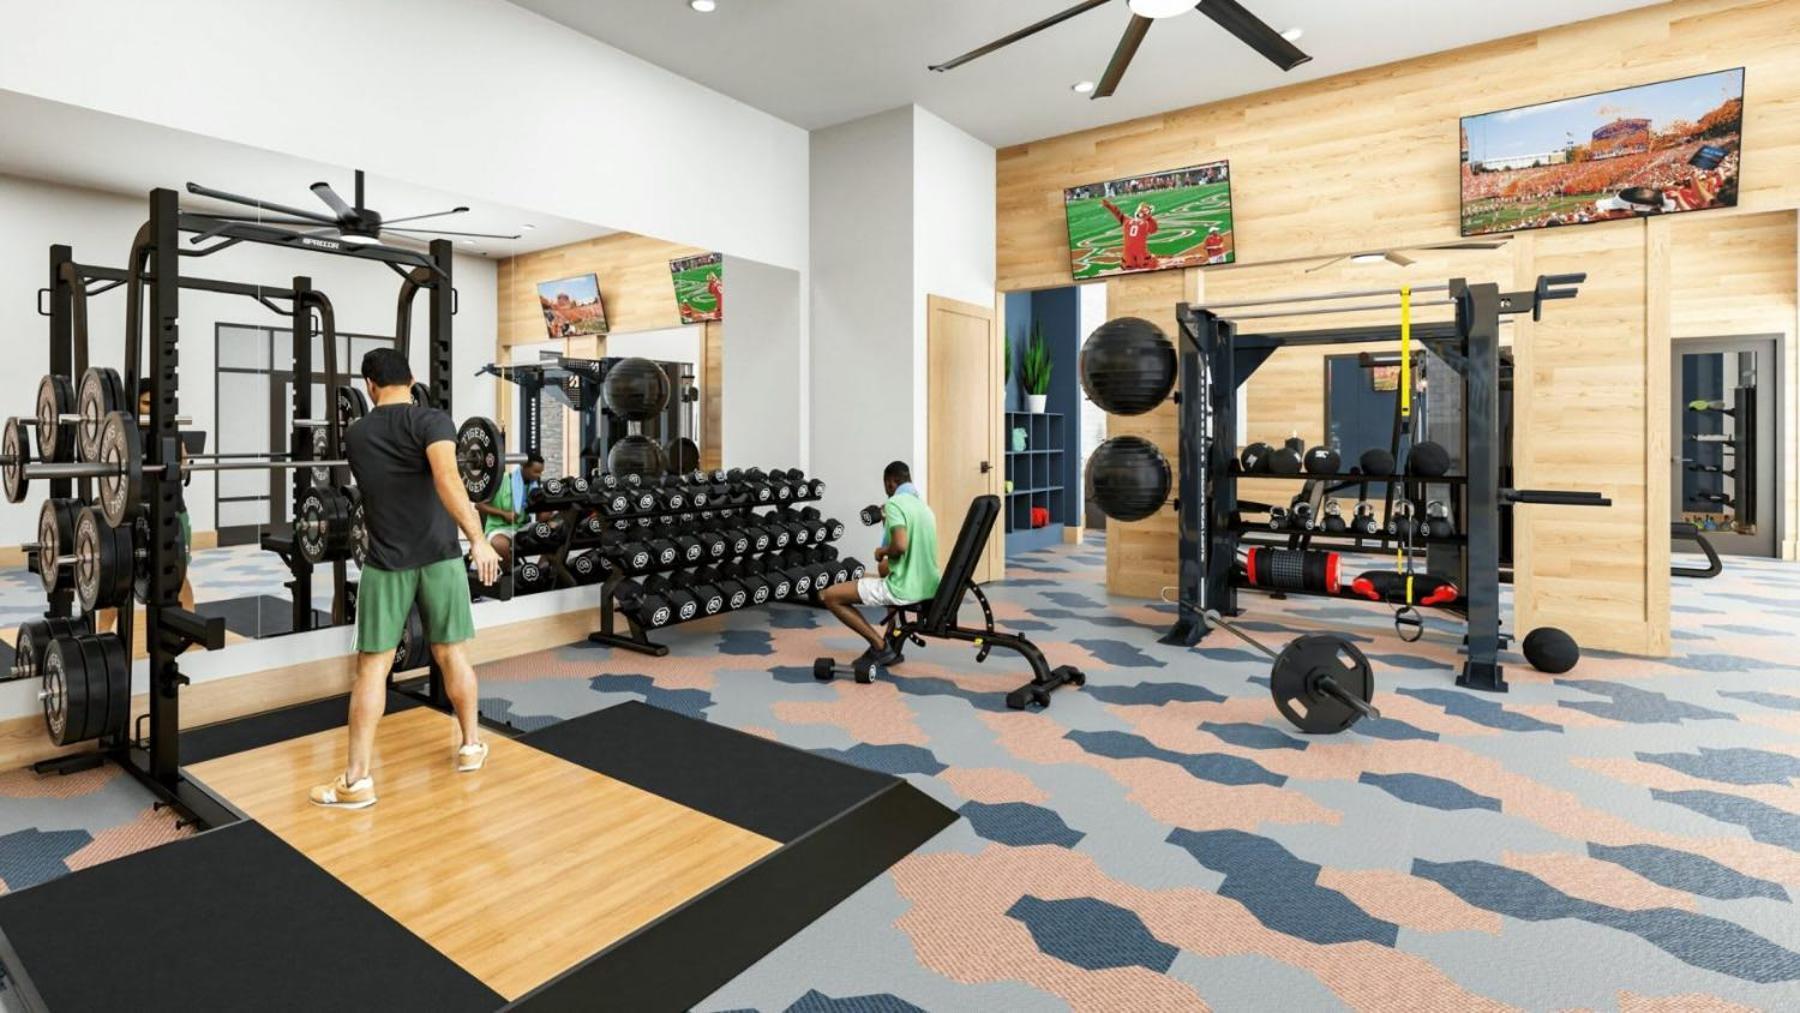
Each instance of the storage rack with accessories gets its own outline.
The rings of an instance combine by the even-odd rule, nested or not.
[[[547,353],[539,362],[508,365],[488,364],[477,374],[491,374],[520,386],[518,411],[521,448],[530,453],[542,453],[542,399],[549,398],[570,408],[580,416],[581,466],[568,469],[574,477],[606,470],[609,452],[616,443],[635,433],[657,439],[670,471],[685,472],[698,468],[698,447],[692,438],[699,395],[691,363],[655,362],[664,373],[671,392],[664,408],[643,419],[626,419],[605,409],[602,393],[606,377],[614,367],[628,360],[619,356],[591,360]]]
[[[429,386],[421,393],[437,405],[450,403],[451,244],[434,240],[429,253],[313,237],[232,216],[182,211],[175,190],[156,189],[149,193],[147,222],[135,236],[124,270],[80,264],[69,246],[51,246],[47,298],[49,365],[35,418],[8,420],[0,466],[9,500],[21,502],[31,480],[49,479],[48,530],[30,549],[29,566],[43,577],[48,594],[46,629],[55,639],[20,658],[28,673],[42,678],[46,723],[59,745],[98,740],[101,752],[49,760],[38,769],[68,771],[112,759],[193,824],[210,828],[238,817],[183,774],[180,764],[180,688],[188,683],[177,657],[190,646],[223,647],[225,622],[183,609],[178,597],[188,563],[178,519],[181,482],[191,471],[294,470],[296,502],[303,500],[316,468],[341,468],[341,434],[328,419],[321,459],[314,426],[299,425],[284,460],[182,460],[179,412],[178,345],[181,291],[189,290],[245,296],[293,320],[296,370],[292,407],[295,420],[313,418],[310,348],[315,313],[327,335],[326,378],[336,377],[330,303],[302,276],[282,286],[263,286],[185,275],[182,259],[207,257],[245,241],[315,251],[384,264],[403,277],[397,337],[406,350],[413,297],[424,289],[430,302]],[[127,290],[124,375],[89,363],[87,298],[120,286]],[[474,498],[496,486],[504,459],[492,422],[471,419],[459,434],[459,467]],[[145,605],[149,709],[135,723],[130,720],[134,597]],[[119,610],[116,632],[94,635],[88,617],[74,615],[78,595],[86,613],[101,600]],[[299,520],[303,537],[331,527],[341,546],[348,518]],[[421,697],[447,709],[440,673],[433,668]],[[150,395],[149,425],[140,427],[134,397],[141,375]],[[294,568],[296,602],[310,604],[310,565]],[[35,428],[41,461],[32,456],[27,429]],[[144,362],[144,309],[149,314],[148,361]]]
[[[1007,492],[1004,518],[1007,552],[1027,551],[1061,543],[1063,529],[1072,515],[1064,483],[1067,448],[1064,417],[1061,413],[1007,411],[1005,415],[1007,445],[1005,453]],[[1013,443],[1015,431],[1025,433],[1025,446],[1017,449]],[[1033,515],[1036,510],[1044,510],[1045,525],[1034,526]]]
[[[1611,503],[1598,493],[1512,489],[1501,486],[1500,327],[1506,316],[1528,312],[1539,320],[1546,301],[1574,298],[1584,274],[1540,276],[1533,290],[1504,293],[1494,284],[1452,279],[1441,285],[1310,294],[1206,305],[1179,304],[1179,454],[1182,465],[1178,482],[1179,600],[1191,604],[1162,639],[1164,643],[1194,645],[1210,630],[1203,615],[1239,616],[1238,591],[1271,589],[1250,584],[1240,550],[1294,545],[1251,535],[1237,485],[1246,475],[1236,443],[1238,389],[1277,349],[1373,342],[1417,342],[1453,370],[1462,387],[1463,424],[1454,459],[1461,462],[1462,474],[1417,475],[1403,465],[1393,476],[1368,476],[1340,465],[1340,472],[1253,476],[1308,482],[1318,495],[1372,481],[1389,482],[1389,503],[1381,534],[1311,532],[1304,544],[1344,552],[1399,552],[1402,586],[1409,585],[1415,549],[1425,547],[1430,569],[1447,576],[1459,593],[1443,607],[1465,621],[1466,655],[1458,685],[1503,692],[1507,687],[1497,655],[1503,644],[1500,620],[1500,516],[1502,507],[1529,504],[1604,506]],[[1241,331],[1242,321],[1370,311],[1403,311],[1403,321],[1390,325],[1263,333]],[[1411,526],[1390,536],[1385,525],[1408,512],[1424,517],[1430,488],[1436,486],[1449,505],[1460,532],[1421,535]],[[1420,306],[1453,306],[1454,320],[1414,324],[1406,314]],[[1279,589],[1284,594],[1314,594],[1298,579]],[[1387,602],[1406,609],[1415,601],[1384,596]],[[1441,299],[1414,300],[1419,293],[1442,293]],[[1344,302],[1370,298],[1399,299],[1395,302]],[[1252,309],[1256,311],[1227,316],[1225,311]]]

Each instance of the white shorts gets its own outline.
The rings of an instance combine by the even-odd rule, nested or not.
[[[858,579],[856,584],[859,602],[863,604],[890,607],[898,607],[917,603],[912,601],[903,602],[896,599],[890,592],[886,579],[878,576],[866,576]]]

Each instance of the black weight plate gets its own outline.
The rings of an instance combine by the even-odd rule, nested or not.
[[[114,411],[128,411],[136,407],[124,404],[123,383],[117,372],[110,367],[89,367],[82,377],[76,395],[76,412],[81,418],[75,425],[76,451],[82,461],[98,461],[101,429],[108,414]]]
[[[72,498],[52,498],[46,500],[40,510],[38,529],[38,558],[41,581],[46,594],[52,594],[67,586],[73,575],[73,565],[60,561],[73,554],[75,520],[81,502]]]
[[[30,443],[25,431],[24,423],[17,417],[9,417],[0,433],[0,479],[7,501],[13,503],[23,502],[28,492],[29,482],[26,476],[26,466],[31,460]]]
[[[369,406],[366,396],[358,389],[351,385],[345,384],[338,387],[336,393],[336,406],[340,435],[347,433],[350,425],[368,414]]]
[[[396,648],[392,671],[397,673],[425,666],[428,649],[420,616],[416,609],[409,613],[403,631],[402,639]]]
[[[14,640],[15,655],[10,671],[10,679],[22,679],[35,677],[41,674],[43,655],[53,636],[50,631],[50,619],[23,622],[17,629]]]
[[[55,745],[68,745],[80,740],[71,736],[71,707],[84,705],[86,689],[86,678],[79,648],[73,638],[59,638],[46,646],[42,668],[43,680],[41,699],[47,733]],[[78,686],[71,683],[72,678],[78,681]]]
[[[321,426],[311,429],[312,459],[321,461],[333,459],[330,453],[330,435],[327,428]],[[324,486],[329,485],[331,480],[331,467],[315,467],[310,470],[314,485]]]
[[[365,513],[360,492],[354,487],[348,487],[343,490],[349,500],[350,506],[349,550],[351,557],[359,567],[365,566],[368,552],[368,532]]]
[[[129,721],[131,690],[131,675],[122,640],[117,635],[109,633],[93,636],[104,663],[105,707],[94,737],[110,736],[124,731]]]
[[[294,528],[295,544],[304,560],[315,564],[325,560],[327,553],[327,536],[324,528],[329,523],[325,489],[315,486],[306,490],[297,507]]]
[[[411,387],[411,400],[415,406],[432,407],[433,403],[428,386],[421,382],[415,382]]]
[[[99,504],[107,522],[115,527],[125,525],[136,511],[143,498],[143,458],[140,433],[136,421],[121,411],[108,414],[102,430],[98,461],[114,469],[115,473],[99,478],[97,483]]]
[[[1373,698],[1374,682],[1370,664],[1357,647],[1346,639],[1332,634],[1308,634],[1295,639],[1280,652],[1271,671],[1271,694],[1279,711],[1298,728],[1307,734],[1332,734],[1348,728],[1360,718],[1360,713],[1336,698],[1317,689],[1319,677],[1328,673],[1348,693],[1367,702]]]
[[[69,379],[58,374],[45,374],[40,381],[35,404],[39,458],[48,462],[68,461],[72,459],[76,432],[74,426],[61,421],[61,417],[75,412],[75,392]]]
[[[117,606],[129,599],[132,589],[132,550],[130,528],[116,529],[106,524],[96,510],[83,506],[77,517],[74,542],[74,580],[76,595],[82,611],[90,612],[97,608]]]
[[[458,468],[469,496],[473,502],[488,502],[497,491],[504,476],[503,437],[498,427],[492,420],[477,416],[466,420],[458,430],[457,443]]]

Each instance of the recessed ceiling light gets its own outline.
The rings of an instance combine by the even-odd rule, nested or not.
[[[1172,17],[1194,9],[1195,3],[1190,0],[1128,0],[1128,6],[1135,15],[1154,19]]]
[[[474,245],[472,239],[464,239],[462,241],[463,245]]]
[[[1281,32],[1281,37],[1290,42],[1297,42],[1304,34],[1304,30],[1299,27],[1294,27]]]
[[[1094,91],[1096,86],[1094,82],[1084,80],[1076,83],[1071,86],[1072,91],[1079,94],[1088,94]]]
[[[1387,259],[1385,253],[1376,252],[1374,253],[1362,253],[1354,255],[1350,258],[1353,263],[1361,264],[1372,263],[1380,263]]]
[[[688,0],[688,6],[694,11],[700,13],[710,13],[715,11],[717,6],[716,0]]]
[[[525,223],[521,225],[522,229],[527,231],[535,229],[535,225],[530,223]]]

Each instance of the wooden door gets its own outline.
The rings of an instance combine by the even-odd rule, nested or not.
[[[992,308],[928,295],[928,330],[927,469],[925,493],[938,522],[940,566],[947,560],[973,498],[998,491],[1000,481],[1000,353]],[[973,576],[978,582],[999,579],[1003,574],[1001,526],[998,522]]]

